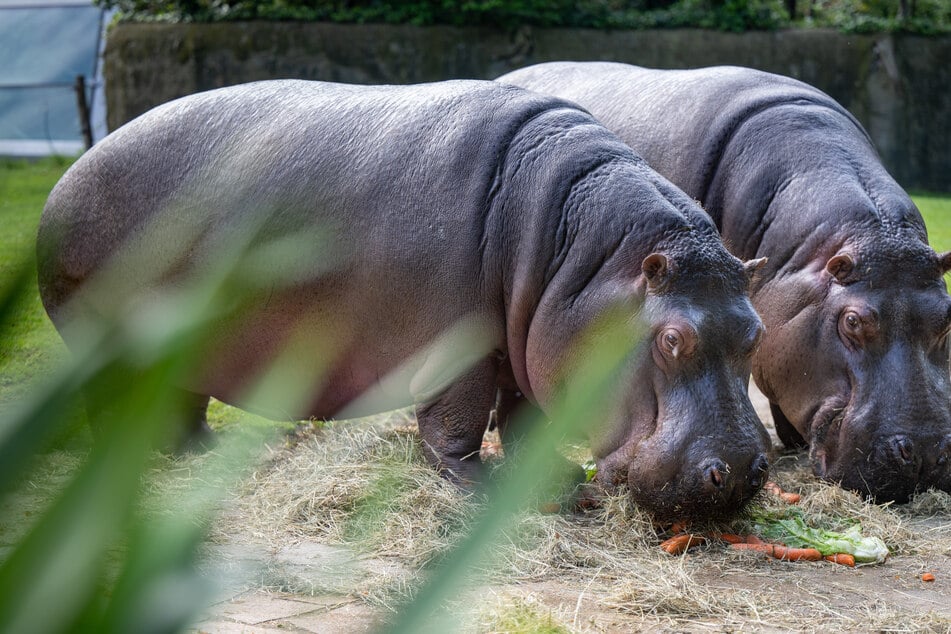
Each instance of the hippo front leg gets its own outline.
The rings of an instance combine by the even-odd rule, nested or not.
[[[481,482],[483,474],[483,466],[480,459],[481,445],[488,422],[488,417],[496,398],[497,362],[492,359],[484,359],[469,370],[436,397],[416,404],[415,408],[424,454],[431,465],[451,481],[468,488]]]
[[[496,417],[501,442],[508,460],[517,460],[519,453],[533,449],[526,446],[528,434],[533,423],[537,425],[545,424],[546,418],[539,408],[529,401],[520,391],[502,388],[499,393]],[[579,465],[569,460],[556,451],[549,451],[545,457],[546,473],[542,480],[546,483],[547,494],[559,496],[585,482],[585,470]]]
[[[800,449],[805,448],[809,444],[787,418],[777,404],[770,402],[770,409],[773,419],[775,428],[777,435],[783,444],[788,449]]]

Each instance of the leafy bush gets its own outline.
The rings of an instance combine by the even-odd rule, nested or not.
[[[352,23],[403,23],[423,26],[436,24],[514,28],[521,25],[548,27],[576,27],[630,29],[694,27],[732,31],[765,30],[796,26],[834,27],[849,32],[867,32],[904,30],[925,33],[951,32],[951,4],[946,0],[907,0],[906,9],[911,15],[901,15],[900,0],[798,0],[796,12],[800,20],[793,24],[782,0],[396,0],[95,0],[102,6],[119,8],[125,19],[137,21],[174,21],[273,20],[326,21]]]

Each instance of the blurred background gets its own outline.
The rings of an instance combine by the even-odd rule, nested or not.
[[[951,97],[951,2],[943,0],[517,0],[35,0],[0,0],[0,146],[0,155],[71,154],[157,104],[201,90],[261,79],[295,78],[362,83],[410,83],[455,78],[491,79],[521,66],[552,60],[610,60],[660,68],[685,68],[723,64],[743,65],[795,77],[824,90],[850,110],[869,131],[888,169],[904,187],[946,192],[951,186]],[[86,88],[77,91],[77,77],[82,77]]]

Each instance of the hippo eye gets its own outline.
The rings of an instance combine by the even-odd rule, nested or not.
[[[839,321],[839,330],[840,336],[849,348],[864,347],[877,336],[878,328],[878,317],[875,309],[869,309],[863,314],[856,310],[851,309],[843,312]]]
[[[667,329],[662,333],[661,340],[662,348],[664,352],[676,358],[680,355],[683,350],[683,338],[679,331],[672,329]]]

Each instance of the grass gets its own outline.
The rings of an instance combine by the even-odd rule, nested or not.
[[[21,265],[31,266],[38,220],[47,196],[70,163],[67,159],[57,158],[30,163],[19,161],[0,162],[0,285],[10,278]],[[65,354],[65,348],[47,317],[37,294],[32,292],[17,308],[12,320],[0,326],[0,341],[5,342],[0,348],[0,403],[21,391],[26,383],[46,371]]]

